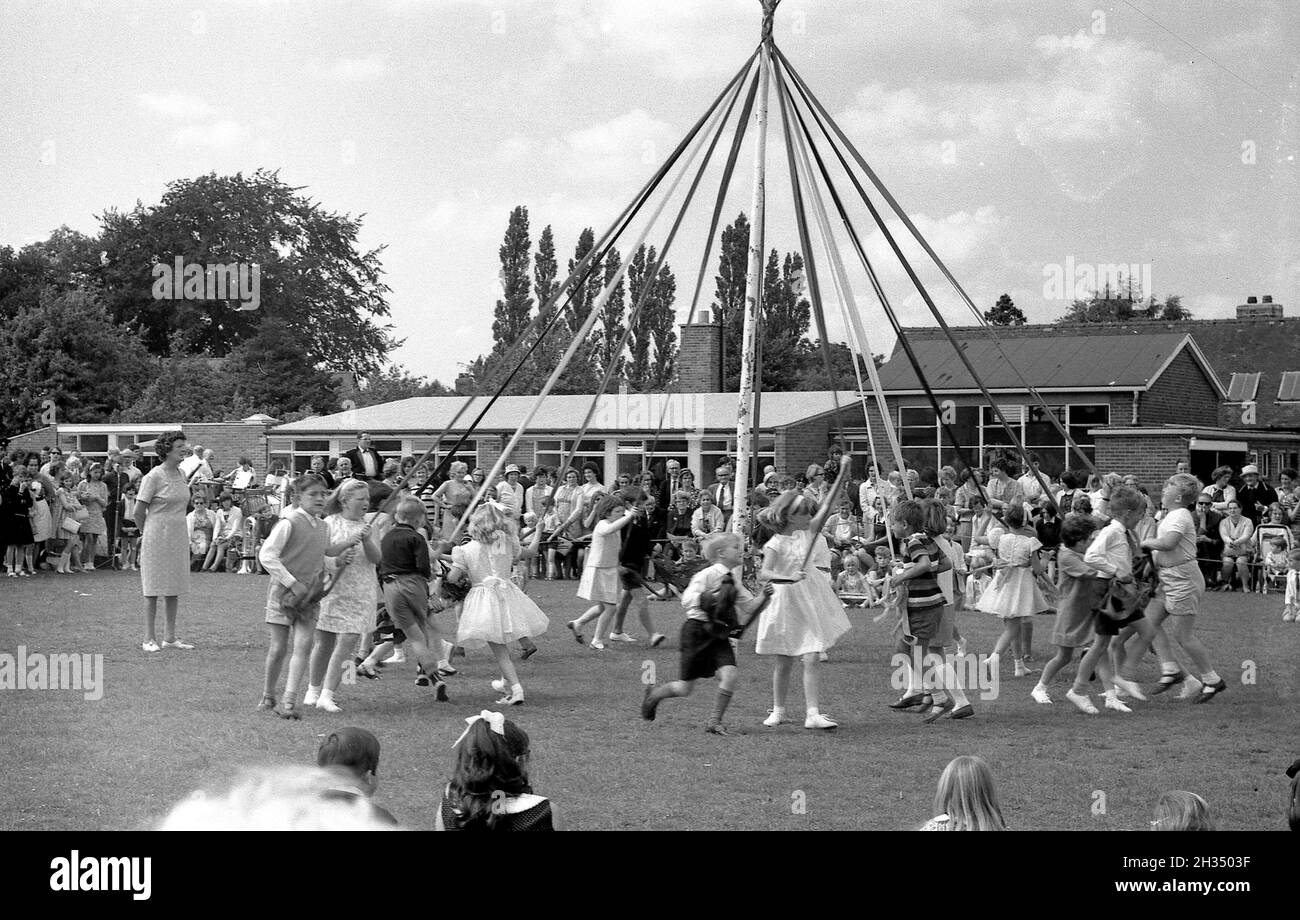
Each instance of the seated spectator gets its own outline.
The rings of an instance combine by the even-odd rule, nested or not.
[[[1157,831],[1213,831],[1217,829],[1205,800],[1197,794],[1180,790],[1174,790],[1162,793],[1155,807],[1154,818],[1150,823],[1151,829]]]
[[[1007,829],[997,797],[992,773],[986,762],[978,756],[964,755],[952,760],[943,771],[938,784],[934,807],[936,815],[921,829],[927,831],[1002,831]]]
[[[193,499],[193,509],[186,517],[186,521],[191,553],[191,563],[202,566],[209,553],[217,527],[216,514],[207,507],[207,497],[197,494]]]
[[[692,536],[698,541],[710,533],[715,533],[724,530],[725,524],[723,513],[714,503],[711,491],[702,491],[699,496],[700,502],[699,507],[693,512],[691,520],[691,528]]]
[[[1228,505],[1228,515],[1220,524],[1220,536],[1223,544],[1221,577],[1222,583],[1220,590],[1233,591],[1233,572],[1234,566],[1241,579],[1243,590],[1250,590],[1250,566],[1254,553],[1254,526],[1248,517],[1244,516],[1241,504],[1234,498]]]
[[[1199,495],[1193,512],[1193,516],[1197,529],[1197,559],[1207,586],[1213,586],[1218,580],[1223,548],[1220,526],[1223,517],[1212,509],[1213,500],[1211,492],[1205,491]]]
[[[327,488],[331,490],[335,489],[337,484],[333,475],[328,468],[328,458],[323,455],[315,455],[312,459],[310,469],[324,480]]]
[[[228,551],[234,545],[242,542],[243,526],[242,510],[234,505],[232,493],[226,492],[220,496],[218,509],[215,514],[215,523],[212,542],[204,561],[203,570],[208,571],[219,571],[226,565]]]

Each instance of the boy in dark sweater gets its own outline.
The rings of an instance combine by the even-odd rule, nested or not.
[[[428,544],[417,529],[424,524],[426,517],[424,505],[415,497],[407,495],[400,499],[395,510],[396,524],[381,542],[381,561],[378,571],[387,611],[395,625],[402,630],[423,672],[419,682],[432,686],[438,701],[448,701],[447,687],[437,666],[442,639],[435,621],[427,617],[429,581],[432,575]]]

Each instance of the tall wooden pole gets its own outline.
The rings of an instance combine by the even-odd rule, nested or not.
[[[760,0],[764,12],[761,48],[759,54],[760,80],[754,115],[756,131],[754,165],[754,181],[750,212],[750,228],[738,404],[737,441],[737,462],[733,480],[733,512],[731,526],[734,531],[743,532],[743,521],[748,504],[749,474],[754,445],[754,382],[757,369],[756,357],[762,296],[765,206],[765,158],[768,112],[768,93],[770,77],[773,15],[780,0]]]

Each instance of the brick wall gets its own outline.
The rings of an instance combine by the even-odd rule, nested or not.
[[[55,429],[51,427],[46,427],[12,437],[9,442],[8,451],[12,452],[18,450],[39,453],[42,448],[56,447]]]
[[[690,323],[681,325],[677,363],[678,371],[678,391],[684,393],[709,393],[721,391],[721,326],[717,324]]]
[[[831,433],[833,426],[832,418],[828,416],[793,425],[775,432],[775,464],[777,469],[796,476],[802,474],[811,463],[824,463],[827,458],[827,449],[832,439]],[[849,426],[850,413],[844,412],[844,425]],[[859,413],[853,424],[860,424],[861,418]]]
[[[1097,435],[1096,465],[1100,473],[1117,472],[1124,475],[1134,474],[1153,495],[1173,471],[1179,460],[1189,458],[1186,438],[1176,435],[1153,433],[1149,435]]]
[[[213,470],[230,471],[236,467],[241,456],[249,457],[257,471],[267,470],[269,458],[266,435],[266,426],[256,423],[232,422],[216,423],[191,423],[182,425],[191,446],[197,445],[214,451]]]
[[[1177,424],[1194,426],[1198,425],[1213,426],[1219,423],[1220,405],[1217,393],[1202,369],[1187,349],[1183,349],[1148,392],[1141,394],[1139,404],[1139,422],[1143,425]]]

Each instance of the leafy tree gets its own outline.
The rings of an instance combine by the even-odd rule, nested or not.
[[[647,247],[643,244],[638,247],[629,263],[627,274],[627,283],[631,310],[635,311],[637,304],[644,300],[641,313],[634,322],[629,318],[632,328],[629,344],[629,356],[627,364],[627,377],[630,388],[639,392],[645,389],[651,375],[652,343],[652,334],[647,320],[653,296],[654,279],[649,279],[649,291],[647,291],[647,271],[656,258],[654,247]]]
[[[733,223],[723,228],[720,240],[718,273],[715,277],[715,298],[712,305],[715,320],[722,324],[724,385],[727,390],[738,390],[740,373],[750,226],[746,215],[742,212]]]
[[[281,180],[276,172],[259,170],[250,175],[219,176],[215,173],[170,183],[158,205],[140,205],[123,214],[111,209],[101,216],[103,263],[94,270],[113,320],[130,328],[153,354],[166,355],[178,332],[185,352],[226,356],[270,326],[287,331],[310,365],[366,373],[377,372],[386,353],[397,345],[389,326],[376,323],[389,314],[379,258],[382,248],[362,252],[358,247],[361,219],[328,211]],[[167,300],[154,298],[155,264],[173,265],[178,256],[187,264],[244,263],[259,266],[260,309],[242,311],[238,300]]]
[[[234,400],[242,406],[280,418],[290,411],[306,409],[313,413],[335,412],[339,404],[338,383],[330,373],[317,368],[301,350],[299,341],[293,330],[269,322],[230,355],[225,369],[234,379]]]
[[[226,369],[227,360],[200,355],[188,355],[177,350],[167,358],[157,360],[155,375],[131,405],[114,414],[114,421],[158,423],[179,420],[190,422],[223,421],[252,414],[251,410],[238,417],[235,410],[236,381]]]
[[[451,391],[437,380],[430,380],[413,374],[400,365],[393,365],[365,379],[362,384],[350,397],[358,408],[415,397],[443,396],[452,395]]]
[[[1026,317],[1020,309],[1015,306],[1009,294],[1004,293],[999,298],[994,307],[984,312],[983,316],[985,321],[992,325],[999,326],[1024,325],[1027,321]]]
[[[100,258],[98,240],[61,225],[46,240],[30,244],[16,252],[9,246],[0,247],[0,318],[12,319],[21,306],[38,309],[42,293],[51,288],[56,293],[95,288]]]
[[[620,277],[603,304],[595,326],[589,339],[591,362],[596,373],[601,376],[612,369],[614,382],[620,378],[625,359],[618,349],[625,330],[626,296],[625,278]],[[603,262],[603,288],[612,284],[622,265],[620,254],[616,248],[610,248]]]
[[[48,287],[35,307],[21,305],[12,319],[0,324],[0,427],[10,431],[24,431],[43,426],[44,400],[52,400],[58,422],[98,422],[131,403],[148,382],[153,370],[146,351],[127,330],[114,324],[100,300],[93,293],[77,291],[62,293]]]
[[[676,279],[669,265],[666,261],[658,272],[652,300],[647,306],[645,321],[654,343],[654,358],[651,376],[647,382],[647,389],[656,392],[662,392],[666,390],[674,376],[678,353],[675,309]]]
[[[1087,300],[1075,300],[1065,313],[1054,322],[1058,325],[1116,323],[1150,320],[1173,321],[1192,319],[1192,312],[1181,304],[1181,295],[1171,295],[1162,303],[1153,296],[1142,299],[1140,290],[1135,291],[1131,282],[1125,290],[1113,289],[1107,283],[1101,291],[1094,292]]]
[[[499,256],[502,264],[501,275],[504,299],[496,301],[495,316],[492,328],[494,341],[493,355],[502,355],[518,342],[528,325],[532,306],[530,291],[529,263],[531,242],[529,236],[528,213],[524,206],[516,206],[511,212],[504,240],[499,250]]]

